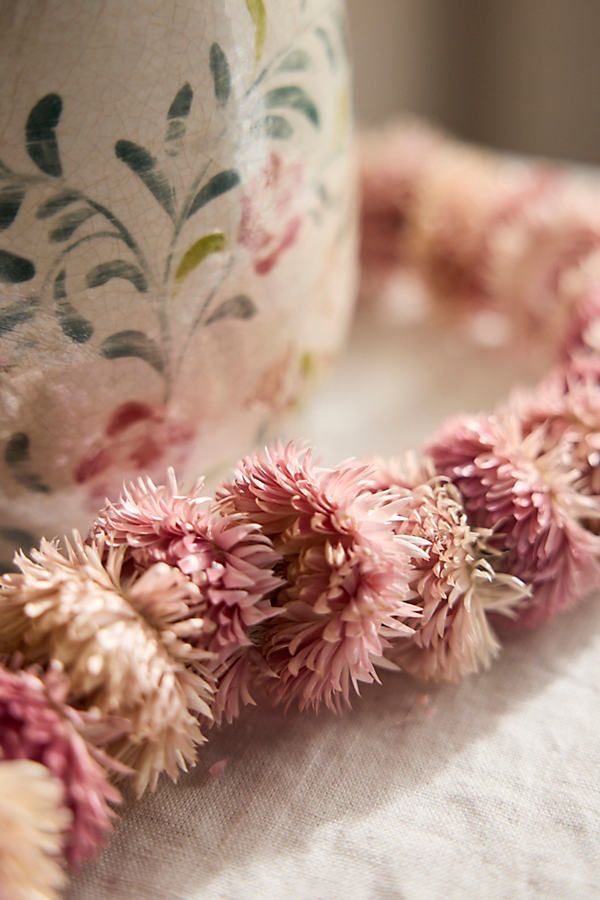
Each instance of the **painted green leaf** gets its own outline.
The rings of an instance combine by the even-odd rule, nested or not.
[[[41,479],[39,475],[29,470],[30,454],[30,440],[27,434],[23,432],[17,432],[12,434],[7,443],[4,453],[4,459],[7,466],[12,470],[13,476],[17,482],[31,491],[39,493],[50,493],[50,488]]]
[[[308,54],[305,50],[299,48],[291,51],[287,54],[277,68],[280,71],[299,71],[304,70],[310,67],[310,58]]]
[[[326,30],[322,27],[315,28],[315,33],[323,44],[329,63],[332,68],[335,68],[336,64],[336,56],[334,48],[330,38]]]
[[[142,147],[128,140],[118,140],[115,146],[115,153],[118,159],[126,164],[140,179],[174,221],[175,215],[175,192],[163,172],[158,168],[156,159]]]
[[[6,527],[4,526],[0,528],[0,539],[11,542],[17,547],[28,550],[37,543],[36,537],[29,531],[18,527],[10,526]]]
[[[0,541],[8,544],[12,552],[21,549],[28,553],[37,543],[37,537],[30,532],[24,529],[12,526],[0,527]],[[0,559],[0,573],[11,572],[17,572],[18,568],[11,559]]]
[[[0,190],[0,230],[4,230],[10,226],[17,216],[25,195],[25,190],[23,186],[18,184],[9,184]]]
[[[59,272],[54,281],[54,286],[53,290],[59,324],[65,336],[74,342],[80,344],[88,342],[95,331],[92,323],[78,312],[68,300],[66,289],[66,273],[64,269]]]
[[[29,460],[29,454],[30,440],[27,434],[20,432],[12,434],[6,446],[4,456],[5,462],[11,467],[22,463]]]
[[[124,260],[117,259],[109,262],[99,264],[87,274],[86,281],[88,288],[94,288],[102,286],[112,279],[118,278],[130,281],[133,286],[141,293],[146,292],[148,288],[147,282],[145,277],[141,270],[135,265]]]
[[[255,131],[257,131],[272,139],[279,140],[289,139],[293,134],[293,128],[289,121],[283,117],[278,115],[268,115],[259,121],[255,127]]]
[[[254,303],[247,295],[237,295],[222,302],[211,314],[206,321],[206,326],[224,319],[234,319],[245,320],[253,317],[257,311]]]
[[[264,102],[264,106],[268,109],[273,109],[283,107],[292,108],[306,116],[315,127],[319,127],[320,123],[320,118],[318,110],[314,102],[306,92],[301,87],[291,85],[278,87],[271,90],[265,95]]]
[[[229,98],[231,89],[231,77],[230,70],[226,55],[218,43],[214,42],[211,46],[209,56],[209,61],[213,82],[215,97],[219,106],[224,106]]]
[[[50,198],[41,204],[37,211],[36,216],[40,221],[51,217],[62,210],[67,206],[80,199],[80,195],[76,191],[68,190],[64,190]]]
[[[100,352],[106,359],[113,359],[129,357],[136,357],[145,361],[157,371],[162,372],[164,365],[160,351],[156,343],[141,331],[133,330],[124,330],[109,336],[101,345]]]
[[[8,333],[21,324],[33,318],[38,304],[36,298],[30,298],[27,300],[19,300],[0,309],[0,337]]]
[[[185,122],[180,119],[174,119],[169,121],[167,130],[166,139],[169,142],[183,138],[186,132]]]
[[[0,283],[10,283],[14,284],[26,282],[34,278],[36,270],[33,262],[25,258],[4,250],[0,249]]]
[[[240,182],[239,174],[233,169],[221,171],[210,179],[199,191],[193,201],[187,214],[186,219],[192,217],[197,211],[217,197],[237,186]]]
[[[50,232],[49,239],[53,242],[62,242],[68,240],[81,225],[96,214],[95,210],[89,207],[83,207],[63,215],[54,229]]]
[[[62,169],[56,135],[56,131],[62,111],[62,100],[59,95],[51,93],[40,99],[30,112],[26,125],[26,142],[27,150],[31,159],[42,172],[53,177],[58,177],[62,175]]]
[[[193,97],[193,91],[189,83],[185,83],[178,91],[168,110],[167,117],[169,120],[179,118],[186,118],[190,113]]]
[[[260,60],[264,46],[266,35],[267,22],[265,5],[264,0],[246,0],[246,4],[254,26],[255,34],[255,58],[257,62]]]
[[[183,256],[177,268],[175,275],[176,281],[181,281],[191,272],[201,264],[205,258],[211,254],[224,251],[226,240],[222,232],[217,231],[212,233],[205,235],[190,246]]]

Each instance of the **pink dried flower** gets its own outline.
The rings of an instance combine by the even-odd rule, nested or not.
[[[121,802],[119,793],[107,780],[105,768],[111,761],[85,739],[86,717],[66,704],[67,681],[57,673],[51,672],[42,677],[31,671],[11,672],[0,666],[0,760],[29,760],[43,764],[63,786],[63,803],[72,812],[72,821],[65,845],[64,852],[70,864],[77,867],[82,861],[94,855],[96,850],[103,842],[105,834],[111,830],[111,821],[114,814],[109,804]]]
[[[400,461],[394,461],[379,469],[381,481],[409,500],[409,505],[397,526],[400,532],[427,540],[426,558],[415,560],[411,586],[414,593],[414,602],[422,608],[422,615],[412,636],[394,642],[389,654],[390,658],[412,674],[424,679],[456,681],[462,676],[487,668],[499,650],[499,644],[488,619],[490,612],[511,613],[528,591],[520,580],[510,575],[497,573],[493,567],[493,553],[487,545],[489,531],[470,527],[459,492],[453,484],[439,476],[421,480],[432,467],[426,459],[420,467],[406,466]]]
[[[272,688],[275,697],[287,705],[296,699],[301,707],[318,707],[322,701],[334,710],[349,699],[350,687],[377,680],[376,668],[391,640],[414,631],[410,622],[418,616],[418,610],[407,601],[412,557],[422,555],[421,540],[395,534],[391,523],[406,502],[383,493],[375,495],[367,491],[372,472],[369,467],[345,466],[335,469],[314,468],[310,454],[289,444],[243,460],[230,484],[225,485],[218,493],[223,508],[259,521],[287,562],[287,586],[280,591],[277,602],[284,608],[280,617],[263,626],[262,650],[269,666],[278,677]]]
[[[587,364],[587,360],[576,356],[573,363],[556,369],[533,391],[517,391],[506,405],[518,416],[524,437],[537,430],[543,443],[544,452],[551,452],[561,445],[575,474],[574,487],[584,495],[600,495],[600,381],[597,363],[593,366]],[[589,515],[593,516],[596,503],[590,504]]]
[[[217,666],[240,648],[252,644],[248,633],[256,625],[275,614],[268,598],[283,582],[273,571],[281,559],[257,524],[241,521],[240,516],[222,515],[204,507],[205,498],[200,497],[202,482],[198,482],[189,496],[179,494],[174,474],[170,469],[168,484],[156,486],[148,477],[124,488],[118,503],[108,503],[99,515],[93,528],[93,533],[103,535],[109,546],[126,548],[126,559],[131,558],[141,570],[161,560],[175,567],[191,581],[194,591],[188,600],[190,614],[203,620],[202,632],[196,636],[196,644],[215,654]]]
[[[104,546],[83,546],[77,535],[63,555],[55,544],[44,541],[29,559],[21,554],[15,559],[22,572],[0,577],[0,653],[20,652],[27,662],[46,664],[54,659],[62,665],[69,680],[69,702],[96,708],[104,715],[115,715],[128,721],[129,732],[109,744],[109,753],[136,771],[135,784],[140,795],[148,785],[154,787],[162,770],[175,780],[179,769],[195,762],[197,745],[205,740],[198,726],[198,714],[211,718],[212,678],[203,665],[206,652],[193,646],[195,636],[202,631],[203,622],[190,617],[188,595],[196,587],[176,569],[159,562],[138,577],[122,578],[123,550],[110,549],[103,564]]]
[[[62,783],[53,777],[45,766],[28,760],[0,761],[0,895],[7,900],[30,900],[35,897],[41,900],[58,900],[60,888],[64,887],[66,878],[61,862],[62,845],[71,820],[69,812],[63,805]]]
[[[524,437],[517,416],[507,414],[503,416],[462,417],[449,423],[428,448],[438,472],[447,476],[458,486],[473,526],[492,529],[490,543],[505,552],[501,568],[532,587],[532,599],[524,605],[519,621],[528,625],[536,625],[574,603],[599,582],[598,539],[583,528],[579,520],[596,511],[594,503],[577,492],[573,484],[578,474],[569,467],[568,447],[561,443],[550,452],[544,452],[543,430],[537,430]]]
[[[213,713],[215,724],[220,726],[224,721],[231,723],[239,716],[242,706],[249,705],[256,705],[252,691],[258,684],[276,676],[269,667],[256,645],[241,648],[218,667],[215,672],[217,684],[213,706]],[[260,638],[261,628],[254,632],[254,640],[258,645]]]
[[[589,292],[585,293],[575,305],[572,311],[567,335],[563,343],[563,352],[568,361],[575,354],[581,351],[589,351],[596,356],[600,353],[600,292],[596,287]]]

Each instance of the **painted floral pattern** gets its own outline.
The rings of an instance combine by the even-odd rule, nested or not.
[[[345,50],[336,0],[313,4],[327,13],[307,20],[290,42],[267,52],[271,5],[263,0],[240,0],[240,16],[253,47],[253,74],[248,82],[236,71],[237,57],[218,39],[209,44],[204,75],[183,82],[155,119],[155,137],[148,144],[127,133],[126,122],[114,141],[111,166],[119,183],[144,196],[144,206],[154,215],[165,251],[154,253],[137,217],[107,203],[71,165],[64,128],[72,113],[68,101],[56,90],[43,94],[30,109],[24,123],[22,163],[14,164],[15,154],[0,158],[0,380],[19,378],[28,365],[53,366],[57,356],[98,371],[98,382],[106,381],[106,365],[121,373],[124,361],[135,362],[140,397],[114,395],[110,401],[90,398],[90,404],[101,404],[92,434],[86,434],[69,468],[72,485],[80,489],[86,506],[113,489],[119,477],[186,458],[201,422],[182,410],[178,398],[200,388],[190,380],[199,346],[208,346],[268,315],[259,293],[236,275],[246,264],[261,282],[274,275],[312,226],[337,213],[314,161],[307,165],[298,146],[320,147],[330,113],[314,85],[317,72],[344,72]],[[44,496],[65,488],[46,472],[42,434],[13,415],[6,417],[2,454],[5,474],[23,491]],[[306,347],[290,345],[286,338],[285,351],[259,367],[236,401],[240,408],[249,409],[252,395],[266,407],[263,372],[286,365],[299,369]],[[194,155],[198,135],[209,115],[215,124],[212,145],[228,147],[226,152]],[[28,215],[38,236],[29,249],[23,225]],[[22,526],[12,522],[0,532],[0,543]],[[115,297],[123,305],[104,317],[102,308]],[[107,332],[106,322],[123,324]],[[330,163],[341,151],[333,147]]]

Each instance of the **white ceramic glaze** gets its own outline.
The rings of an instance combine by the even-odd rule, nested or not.
[[[306,372],[335,351],[346,331],[354,288],[354,210],[347,68],[342,3],[335,0],[180,0],[5,0],[0,9],[0,520],[4,560],[14,545],[73,526],[85,528],[92,509],[124,479],[146,469],[160,477],[171,463],[185,476],[220,466],[248,447],[300,391]]]

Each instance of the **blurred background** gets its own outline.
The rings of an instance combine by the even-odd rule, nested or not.
[[[410,112],[426,117],[462,137],[512,151],[594,163],[600,163],[600,116],[596,106],[600,90],[600,0],[347,0],[354,48],[357,113],[361,125],[377,125],[400,113]]]

